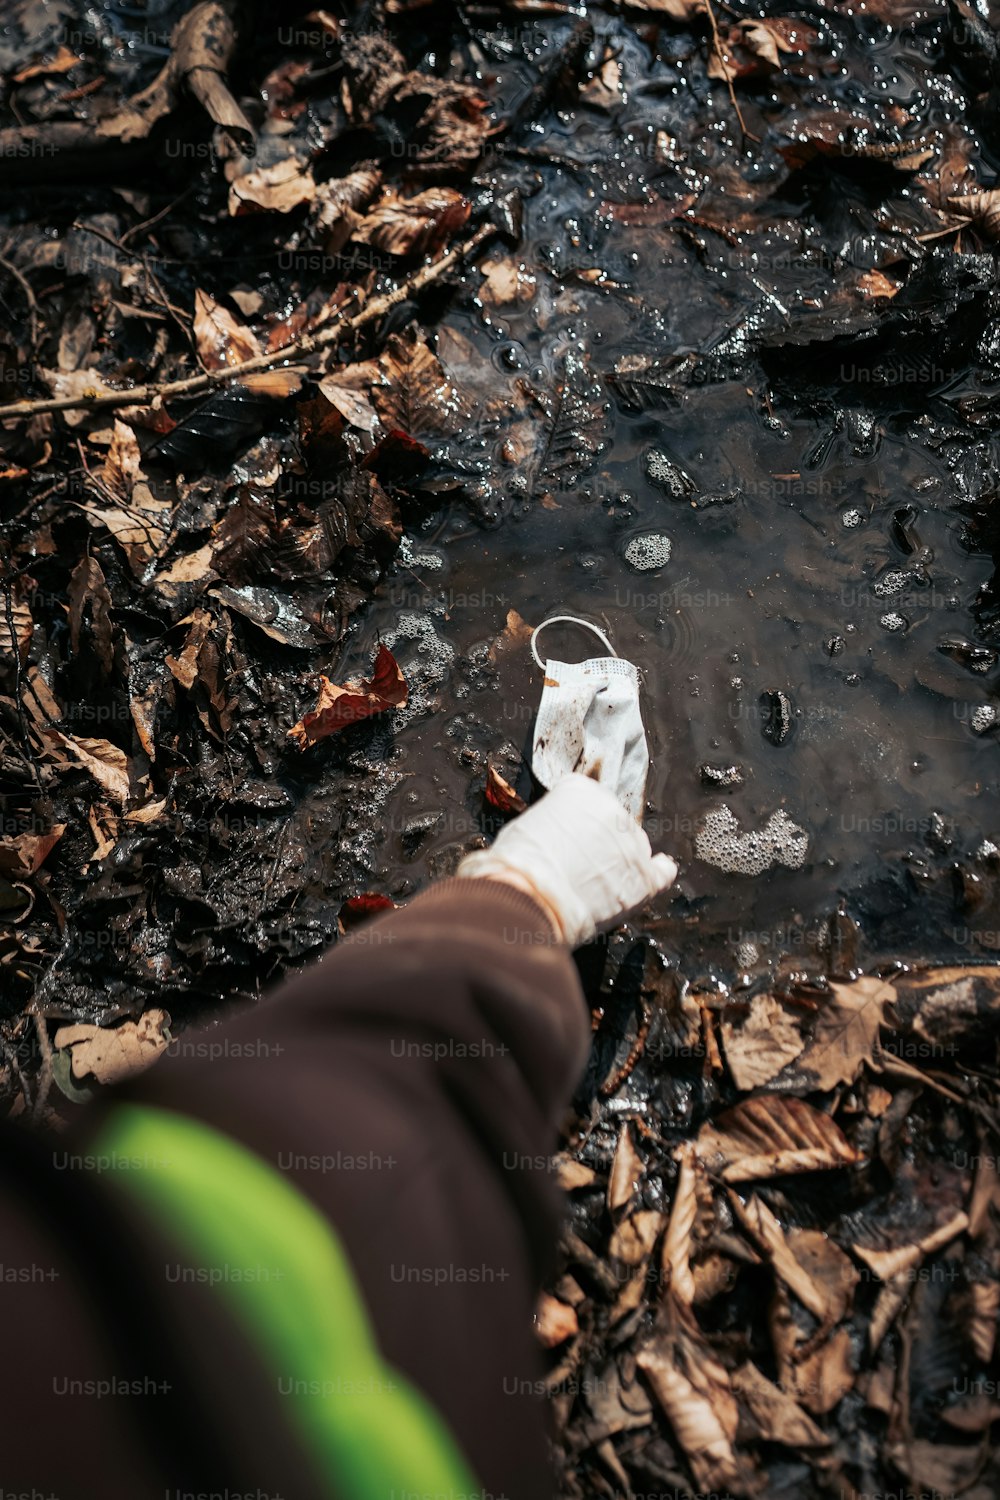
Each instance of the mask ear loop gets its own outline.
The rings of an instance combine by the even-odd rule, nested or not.
[[[611,656],[617,658],[618,654],[614,649],[606,635],[595,625],[590,621],[566,614],[551,617],[543,622],[533,631],[530,642],[531,651],[536,664],[540,669],[544,670],[544,664],[539,656],[536,644],[537,637],[542,630],[555,623],[570,623],[578,625],[594,633],[606,648]]]

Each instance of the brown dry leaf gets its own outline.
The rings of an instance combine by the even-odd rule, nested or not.
[[[1000,1216],[1000,1175],[997,1170],[996,1158],[989,1153],[986,1137],[981,1137],[974,1186],[968,1209],[969,1217],[969,1235],[975,1239],[992,1234],[992,1210]]]
[[[182,554],[167,568],[157,574],[153,582],[157,587],[213,580],[218,576],[211,566],[215,543],[208,542],[194,552]]]
[[[798,1057],[805,1045],[799,1020],[777,997],[769,992],[762,992],[752,998],[747,1016],[738,1022],[730,1019],[733,1007],[726,1011],[720,1026],[725,1058],[737,1088],[749,1091],[772,1081],[786,1064]]]
[[[820,1002],[812,1037],[791,1070],[796,1076],[807,1075],[810,1089],[831,1090],[839,1083],[853,1083],[863,1063],[872,1061],[886,1005],[895,999],[896,992],[891,984],[877,978],[863,977],[847,984],[831,983],[831,999]]]
[[[125,822],[144,824],[156,821],[163,813],[167,805],[167,797],[146,803],[142,806],[128,811],[125,815]]]
[[[970,1289],[971,1293],[972,1311],[969,1327],[971,1341],[977,1356],[985,1365],[992,1360],[997,1337],[998,1314],[1000,1310],[1000,1284],[994,1281],[984,1282],[973,1282]]]
[[[380,645],[370,680],[352,681],[339,687],[321,675],[319,698],[315,709],[306,714],[288,733],[301,750],[354,723],[391,708],[405,706],[409,692],[400,668],[386,646]]]
[[[709,1170],[729,1183],[852,1165],[859,1156],[833,1120],[800,1099],[773,1094],[747,1099],[701,1127],[697,1141],[698,1156]]]
[[[13,657],[15,641],[22,666],[26,662],[34,630],[34,624],[30,608],[26,603],[10,598],[8,620],[8,595],[4,592],[0,592],[0,655]]]
[[[578,1318],[574,1309],[547,1293],[542,1293],[537,1302],[534,1319],[536,1336],[543,1347],[551,1350],[577,1334],[579,1330]]]
[[[128,801],[130,793],[129,762],[124,752],[105,739],[72,736],[50,728],[44,733],[55,743],[66,748],[70,753],[95,779],[115,802],[124,805]]]
[[[780,1386],[814,1414],[826,1414],[854,1387],[855,1373],[852,1361],[851,1331],[846,1327],[837,1328],[818,1348],[810,1348],[813,1340],[800,1329],[785,1288],[778,1282],[770,1307],[770,1320],[773,1346],[777,1358]]]
[[[525,265],[523,261],[515,261],[512,255],[500,260],[485,260],[479,267],[483,274],[483,280],[479,289],[479,298],[487,306],[505,306],[528,303],[534,299],[537,289],[537,277]]]
[[[610,1237],[608,1251],[609,1257],[629,1266],[637,1266],[649,1256],[666,1216],[656,1210],[641,1210],[623,1220]]]
[[[128,508],[115,509],[91,503],[83,506],[87,514],[104,525],[124,551],[133,574],[141,578],[147,567],[163,549],[171,519],[171,506],[166,502],[155,499],[146,483],[136,483]]]
[[[887,1455],[900,1471],[917,1486],[921,1495],[959,1497],[963,1500],[995,1500],[995,1491],[992,1484],[986,1483],[971,1487],[988,1460],[990,1448],[980,1445],[951,1445],[935,1444],[922,1438],[895,1443],[887,1448]]]
[[[903,1271],[885,1281],[880,1288],[874,1307],[871,1313],[867,1333],[869,1348],[874,1351],[878,1349],[906,1301],[912,1288],[909,1272]]]
[[[103,672],[110,674],[113,666],[114,656],[113,628],[110,616],[112,601],[103,571],[94,555],[85,555],[72,572],[68,586],[70,641],[73,656],[78,655],[80,648],[80,637],[85,609],[89,607],[95,647]]]
[[[692,1233],[698,1212],[697,1183],[698,1162],[693,1142],[686,1141],[675,1152],[680,1165],[669,1221],[661,1249],[661,1265],[669,1290],[678,1302],[690,1306],[695,1298],[696,1286],[690,1263]]]
[[[621,1127],[611,1171],[609,1175],[607,1194],[608,1208],[613,1214],[632,1200],[636,1193],[644,1170],[644,1164],[634,1144],[628,1122],[624,1122]]]
[[[533,632],[531,626],[526,623],[516,610],[510,609],[507,614],[504,628],[491,643],[488,654],[491,664],[495,664],[502,657],[511,651],[528,646]]]
[[[352,233],[353,239],[395,255],[426,255],[435,253],[449,239],[467,223],[472,206],[463,195],[450,187],[429,188],[407,200],[391,189],[386,189],[382,198],[368,212]]]
[[[883,298],[893,298],[901,288],[902,283],[893,281],[878,270],[872,270],[862,274],[857,283],[857,289],[867,296]]]
[[[734,78],[779,71],[782,67],[782,54],[803,54],[818,38],[817,32],[799,22],[786,18],[766,18],[741,21],[727,30],[722,46],[722,55],[713,45],[708,68],[708,76],[723,81]]]
[[[88,1024],[78,1024],[61,1027],[55,1034],[54,1045],[57,1050],[71,1049],[72,1076],[78,1080],[92,1075],[100,1084],[114,1084],[143,1072],[153,1064],[169,1044],[170,1015],[164,1010],[155,1008],[148,1011],[137,1021],[127,1021],[113,1028],[103,1028]]]
[[[860,1277],[848,1255],[823,1232],[816,1230],[793,1227],[785,1231],[785,1238],[791,1252],[821,1294],[824,1307],[823,1320],[831,1325],[847,1317],[853,1305],[854,1293]]]
[[[384,426],[420,438],[444,437],[452,434],[470,420],[470,405],[448,378],[440,362],[418,335],[414,328],[403,335],[392,335],[377,361],[382,383],[371,389],[372,402]]]
[[[261,354],[261,347],[255,335],[230,312],[199,288],[195,294],[194,334],[198,354],[206,371],[215,371],[240,364]]]
[[[854,1253],[882,1280],[889,1280],[912,1269],[928,1254],[934,1253],[968,1228],[969,1221],[967,1213],[961,1212],[913,1244],[889,1250],[878,1250],[855,1244],[851,1246]]]
[[[93,369],[65,371],[40,368],[39,373],[44,379],[54,398],[88,401],[91,397],[114,393],[114,389]],[[88,420],[91,414],[83,407],[69,409],[61,413],[61,419],[71,426],[75,427]]]
[[[739,1410],[730,1385],[728,1373],[711,1350],[690,1314],[678,1309],[667,1325],[654,1336],[654,1341],[639,1352],[636,1360],[669,1421],[701,1489],[724,1492],[732,1489],[741,1494],[746,1476],[733,1447],[738,1429]]]
[[[731,1379],[732,1389],[749,1411],[755,1429],[754,1436],[759,1440],[778,1442],[795,1450],[829,1447],[831,1440],[788,1392],[768,1380],[754,1364],[748,1362],[733,1372]]]
[[[1000,190],[994,189],[955,196],[949,196],[947,200],[948,207],[963,220],[981,232],[987,240],[994,241],[1000,239]]]
[[[81,59],[65,45],[60,44],[51,59],[27,65],[14,75],[11,81],[15,83],[22,83],[39,76],[65,74],[80,64]]]
[[[518,815],[526,810],[527,803],[495,768],[492,764],[488,764],[484,794],[486,802],[497,811],[506,816]]]
[[[166,655],[165,663],[173,676],[184,688],[190,690],[198,677],[198,668],[201,649],[214,623],[213,617],[209,612],[199,608],[179,623],[190,625],[189,630],[179,656]]]
[[[382,373],[376,361],[364,361],[350,365],[338,367],[323,378],[319,383],[320,392],[350,425],[371,435],[378,425],[379,417],[371,402],[371,389],[382,379]]]
[[[90,807],[88,814],[88,823],[95,842],[95,847],[89,862],[99,861],[105,858],[114,848],[117,840],[118,820],[107,805],[103,803]]]
[[[145,478],[142,471],[139,445],[134,430],[116,416],[114,423],[112,440],[105,461],[99,473],[103,485],[118,499],[129,500],[137,482]]]
[[[665,16],[681,24],[686,24],[706,12],[705,0],[629,0],[635,8]]]
[[[776,1275],[809,1311],[823,1324],[830,1320],[830,1305],[826,1295],[792,1253],[778,1219],[762,1200],[754,1194],[745,1206],[736,1193],[730,1192],[729,1197],[738,1218],[767,1257]]]
[[[265,212],[285,214],[305,203],[311,202],[316,197],[316,184],[308,168],[302,166],[293,155],[278,162],[242,172],[238,171],[243,158],[232,157],[225,164],[225,174],[230,184],[228,199],[228,210],[230,217]]]
[[[0,872],[7,876],[22,879],[30,877],[41,867],[50,852],[65,832],[66,824],[57,824],[43,834],[22,833],[14,837],[0,840]]]
[[[594,1170],[574,1158],[559,1153],[554,1159],[557,1183],[564,1192],[593,1185],[597,1178]]]
[[[328,255],[337,255],[352,237],[363,218],[358,211],[369,206],[381,186],[381,174],[375,166],[365,166],[341,178],[330,179],[316,187],[313,217],[317,230],[323,237],[323,250]]]

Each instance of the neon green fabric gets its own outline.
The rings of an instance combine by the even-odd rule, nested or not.
[[[450,1432],[431,1404],[381,1359],[349,1261],[330,1225],[297,1189],[254,1153],[213,1129],[178,1113],[144,1106],[121,1105],[110,1115],[93,1148],[143,1160],[142,1169],[116,1174],[116,1181],[195,1263],[206,1268],[253,1263],[282,1268],[282,1276],[247,1282],[223,1280],[219,1287],[268,1369],[295,1382],[288,1404],[290,1420],[339,1500],[383,1500],[413,1491],[460,1500],[481,1491]]]

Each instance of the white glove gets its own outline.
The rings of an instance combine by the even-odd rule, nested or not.
[[[652,855],[648,836],[610,790],[585,774],[571,774],[555,786],[542,799],[502,829],[489,849],[472,853],[462,860],[456,872],[459,877],[483,877],[504,879],[539,898],[552,915],[559,933],[572,948],[589,941],[603,928],[614,925],[624,915],[673,883],[677,874],[676,862],[665,854]]]

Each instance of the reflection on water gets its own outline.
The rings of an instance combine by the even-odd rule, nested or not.
[[[832,263],[804,255],[794,216],[828,226],[830,202],[803,194],[768,238],[764,221],[752,254],[718,236],[699,252],[654,214],[630,216],[612,205],[649,196],[670,165],[656,156],[666,114],[689,107],[654,86],[671,72],[621,27],[622,59],[629,87],[628,122],[587,110],[549,132],[544,144],[589,168],[493,163],[487,176],[525,192],[525,239],[516,251],[496,250],[519,267],[516,278],[474,273],[439,336],[438,352],[457,385],[475,390],[480,406],[478,471],[495,525],[479,527],[459,502],[413,530],[410,559],[383,586],[355,644],[361,661],[378,633],[395,641],[408,664],[399,611],[425,613],[454,657],[432,680],[433,709],[397,734],[402,776],[391,795],[382,873],[422,881],[467,844],[487,753],[512,769],[526,748],[542,682],[525,646],[489,663],[487,651],[513,609],[530,624],[565,610],[587,615],[610,632],[617,651],[641,666],[652,762],[647,825],[654,842],[681,860],[681,881],[657,913],[657,937],[692,970],[712,966],[729,975],[787,953],[807,968],[823,967],[822,923],[843,899],[863,929],[862,960],[989,953],[995,849],[983,840],[1000,833],[993,717],[998,658],[983,642],[971,607],[993,564],[964,546],[959,483],[924,419],[939,412],[940,382],[964,377],[902,366],[898,387],[833,352],[817,354],[806,370],[811,392],[852,388],[851,405],[797,402],[793,382],[772,390],[740,378],[690,385],[679,400],[644,410],[614,396],[604,377],[626,357],[720,345],[751,303],[790,325],[812,287],[829,292]],[[549,393],[575,360],[594,462],[584,477],[539,484],[522,455],[517,421],[526,386]],[[704,860],[706,817],[716,833],[778,850],[751,878]],[[443,814],[432,832],[404,855],[398,831],[412,814]],[[587,639],[561,626],[546,644],[554,657],[586,654]],[[420,677],[430,658],[411,628],[410,668]],[[897,58],[896,84],[911,91],[912,77]]]

